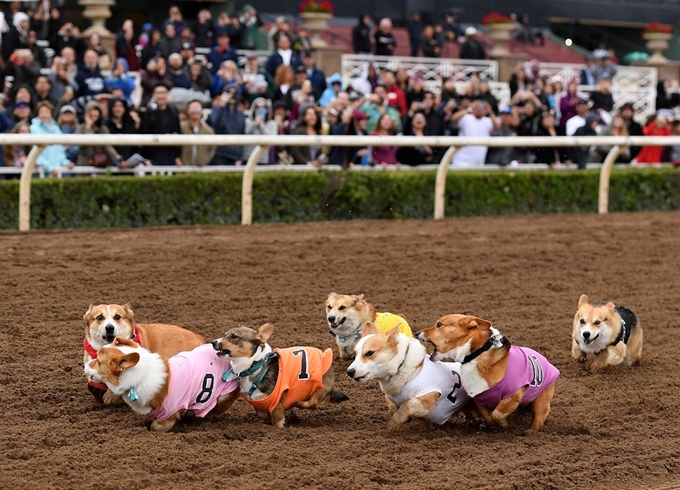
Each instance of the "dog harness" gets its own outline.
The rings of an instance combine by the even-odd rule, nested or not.
[[[397,395],[385,395],[399,407],[410,399],[423,396],[434,391],[440,395],[438,400],[432,410],[422,418],[430,422],[440,425],[444,424],[468,402],[469,397],[462,386],[460,372],[461,364],[456,362],[445,362],[433,361],[426,357],[423,362],[423,366],[419,374],[405,384],[401,392]]]
[[[400,323],[398,332],[404,334],[410,338],[413,337],[411,329],[407,321],[402,317],[398,315],[386,312],[376,314],[375,324],[379,327],[381,334],[385,334],[395,327]],[[337,337],[342,343],[355,336],[361,336],[363,330],[364,324],[361,324],[355,331],[346,336],[337,335],[336,333],[331,330],[329,332],[332,336]]]
[[[230,369],[231,365],[229,360],[218,356],[211,344],[204,344],[190,351],[180,353],[168,359],[169,373],[169,380],[168,393],[161,407],[151,412],[150,416],[157,420],[162,421],[168,419],[178,412],[187,410],[191,411],[198,417],[205,417],[216,405],[219,398],[239,389],[237,380],[227,381],[222,380],[222,373]],[[131,399],[134,392],[131,390],[130,395]]]
[[[331,367],[333,359],[332,349],[327,349],[323,352],[319,349],[311,347],[294,347],[282,349],[274,349],[278,356],[279,370],[275,387],[271,394],[260,400],[253,400],[247,394],[244,399],[256,409],[272,413],[279,403],[284,393],[286,394],[284,405],[286,410],[294,406],[297,402],[308,400],[313,393],[323,387],[323,377]]]
[[[615,311],[621,316],[621,328],[616,338],[607,346],[614,346],[621,342],[627,345],[633,330],[637,325],[637,316],[629,309],[622,306],[615,306]],[[607,349],[606,348],[594,354],[598,355]]]
[[[106,385],[103,383],[98,383],[91,380],[88,383],[88,390],[94,395],[100,398],[107,389]],[[96,359],[98,354],[92,345],[91,345],[88,340],[85,336],[83,343],[83,347],[92,360]],[[137,326],[135,326],[130,340],[135,341],[138,345],[142,346],[140,334]]]
[[[548,387],[553,384],[560,374],[559,370],[554,366],[541,354],[531,349],[524,347],[511,346],[508,355],[507,369],[504,378],[497,384],[485,391],[473,397],[475,403],[491,410],[495,409],[499,402],[512,396],[521,388],[525,386],[527,387],[520,403],[531,403]]]

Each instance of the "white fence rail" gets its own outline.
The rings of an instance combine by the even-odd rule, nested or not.
[[[242,200],[242,225],[252,225],[252,187],[254,174],[260,157],[270,146],[357,146],[356,138],[349,136],[305,136],[227,135],[89,135],[81,134],[59,135],[0,134],[0,145],[13,145],[32,146],[21,173],[20,191],[19,230],[24,231],[30,230],[30,197],[32,176],[36,170],[37,159],[47,145],[65,145],[93,146],[104,145],[139,146],[168,146],[201,145],[235,146],[250,145],[257,146],[249,158],[243,173]],[[496,137],[488,138],[478,137],[410,136],[362,136],[361,143],[367,146],[424,146],[449,147],[438,166],[435,188],[434,219],[443,219],[444,213],[446,176],[451,162],[458,148],[465,146],[510,147],[562,147],[613,146],[601,168],[598,207],[598,213],[608,213],[609,175],[622,147],[635,146],[680,146],[680,136],[664,137]]]

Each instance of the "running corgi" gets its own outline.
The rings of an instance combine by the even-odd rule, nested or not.
[[[574,316],[572,338],[572,356],[580,362],[586,361],[586,355],[591,353],[594,357],[591,367],[595,369],[602,369],[610,365],[618,365],[624,362],[627,366],[640,364],[643,336],[643,332],[636,315],[628,308],[621,306],[616,306],[611,302],[604,305],[590,303],[588,297],[584,294],[579,299],[577,312]]]
[[[285,424],[285,412],[293,407],[311,409],[317,409],[328,400],[339,403],[348,399],[342,392],[334,389],[333,354],[331,348],[324,351],[311,347],[296,347],[280,349],[272,349],[268,342],[274,330],[274,326],[268,323],[263,325],[256,331],[246,327],[233,328],[226,333],[224,337],[214,340],[212,346],[219,357],[231,359],[232,368],[224,373],[222,379],[227,380],[237,379],[246,401],[252,405],[260,417],[271,422],[276,427],[283,428]]]

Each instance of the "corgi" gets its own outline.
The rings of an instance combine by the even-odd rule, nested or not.
[[[111,304],[90,305],[83,317],[85,323],[84,354],[83,363],[86,364],[97,357],[98,351],[103,347],[112,343],[115,338],[120,336],[129,339],[153,352],[157,353],[164,357],[169,358],[182,351],[189,351],[201,345],[206,343],[205,337],[174,325],[152,324],[137,324],[130,303],[125,305]],[[110,404],[119,401],[119,397],[107,392],[106,385],[88,379],[88,389],[98,401]]]
[[[210,344],[205,344],[167,359],[140,346],[133,341],[124,337],[116,337],[111,344],[100,349],[96,358],[85,364],[85,374],[91,379],[106,384],[109,391],[121,397],[135,412],[152,417],[150,429],[156,431],[169,431],[185,412],[190,411],[200,418],[215,410],[218,414],[228,410],[240,396],[237,381],[223,381],[222,374],[230,369],[230,361],[218,356]]]
[[[326,317],[330,334],[335,337],[341,359],[347,360],[354,357],[356,345],[361,337],[364,324],[369,321],[376,323],[384,335],[398,324],[400,332],[412,338],[413,334],[407,321],[401,316],[390,313],[376,313],[374,306],[363,299],[364,295],[341,295],[331,292],[325,302],[326,310]]]
[[[347,369],[347,375],[355,381],[364,383],[376,378],[386,398],[390,418],[387,428],[388,432],[399,431],[411,418],[419,418],[440,425],[445,423],[471,400],[462,386],[460,372],[460,363],[432,361],[429,357],[424,346],[417,340],[409,337],[399,331],[398,327],[393,328],[386,334],[381,334],[380,328],[374,322],[366,322],[360,339],[355,348],[355,359]]]
[[[261,326],[257,331],[246,327],[233,328],[227,332],[224,337],[214,340],[212,346],[219,357],[230,359],[232,367],[230,371],[224,373],[223,379],[237,379],[246,401],[252,405],[260,418],[270,421],[273,426],[280,428],[285,427],[285,412],[293,407],[309,409],[317,409],[326,401],[338,403],[349,399],[341,392],[334,389],[333,352],[329,349],[324,351],[311,347],[296,347],[281,349],[273,349],[268,343],[274,330],[272,323],[268,323]]]
[[[439,360],[449,358],[461,363],[462,386],[476,404],[481,415],[487,424],[507,428],[508,424],[507,417],[522,404],[532,404],[533,420],[528,435],[541,429],[550,411],[550,405],[555,389],[555,382],[561,373],[544,356],[529,348],[512,346],[507,338],[500,333],[489,321],[472,316],[453,314],[439,319],[434,326],[422,330],[418,337],[421,341],[433,343],[435,349],[434,358]]]
[[[616,306],[611,302],[604,305],[594,305],[590,303],[588,297],[584,294],[579,299],[578,308],[573,320],[572,345],[572,356],[580,362],[586,361],[587,354],[592,354],[594,358],[591,365],[593,369],[602,369],[610,365],[618,365],[624,363],[629,366],[638,365],[640,361],[643,339],[643,332],[636,315],[628,308],[621,306]]]

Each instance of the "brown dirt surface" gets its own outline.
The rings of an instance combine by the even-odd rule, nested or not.
[[[356,222],[240,227],[191,227],[159,229],[0,233],[0,320],[0,398],[3,410],[0,437],[0,489],[238,488],[347,488],[602,489],[673,488],[680,475],[679,375],[680,212],[661,213],[454,219],[442,221]],[[185,422],[168,434],[149,433],[146,420],[124,406],[102,407],[87,391],[82,369],[83,315],[89,303],[133,301],[138,322],[177,323],[213,339],[239,323],[255,327],[269,320],[278,326],[271,343],[276,347],[293,345],[334,346],[325,324],[323,302],[330,291],[362,293],[381,310],[405,314],[416,330],[430,325],[442,315],[461,311],[490,319],[513,343],[538,349],[562,371],[545,429],[530,438],[522,435],[530,423],[530,413],[517,414],[514,427],[503,432],[457,420],[440,429],[416,420],[394,435],[386,434],[387,410],[377,383],[356,384],[343,374],[348,363],[336,360],[337,385],[351,400],[319,411],[298,411],[290,427],[280,431],[258,420],[252,408],[241,400],[224,416]],[[646,336],[641,366],[594,374],[570,358],[571,325],[579,295],[585,292],[594,300],[611,300],[630,307],[638,314]]]

